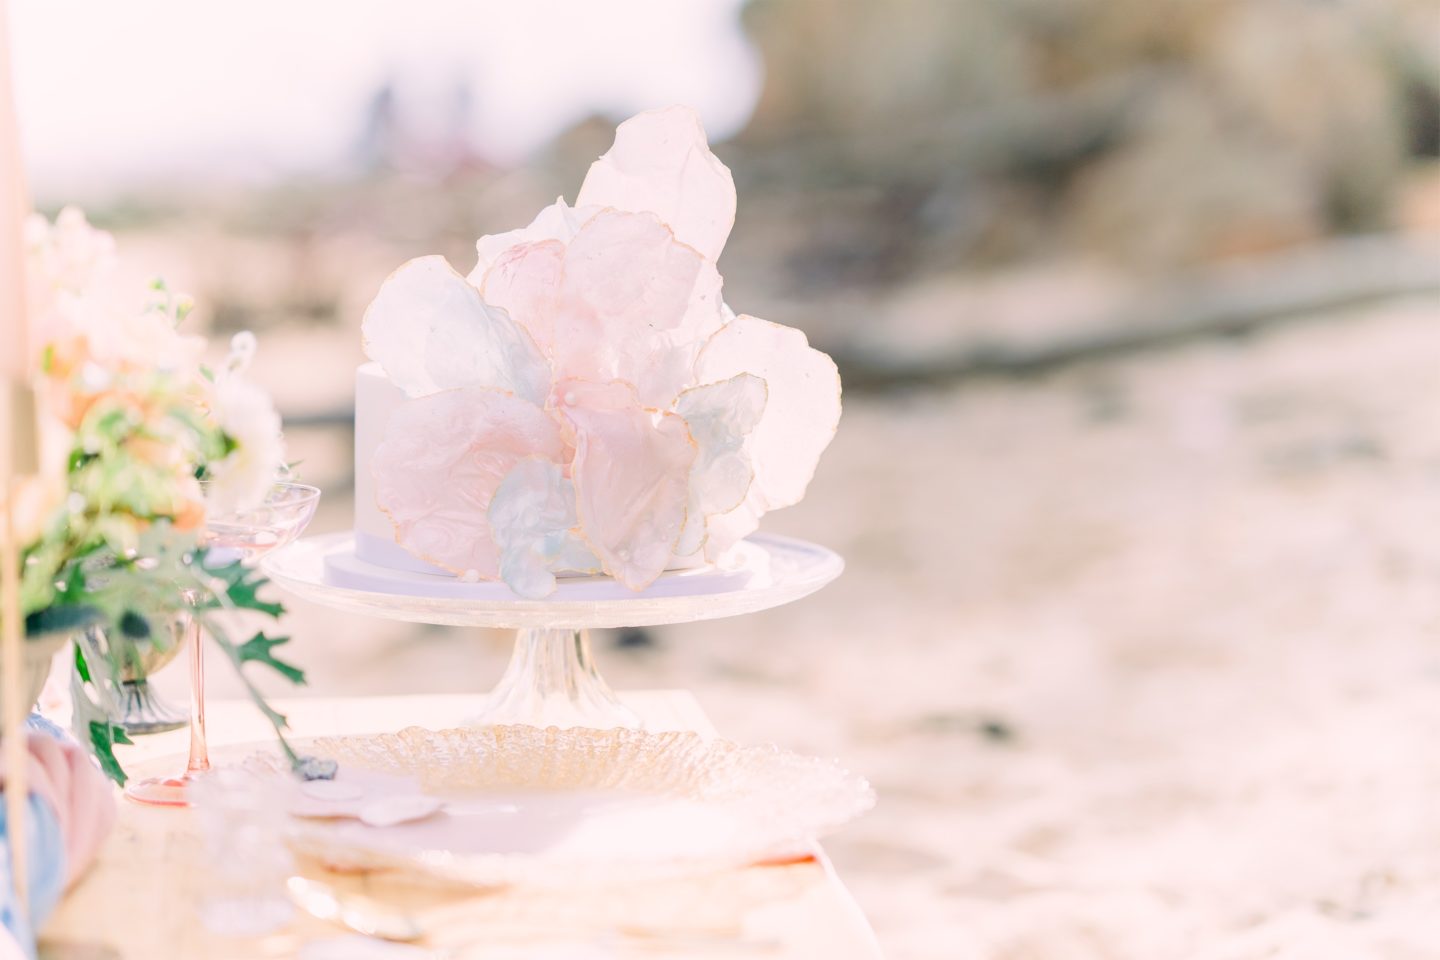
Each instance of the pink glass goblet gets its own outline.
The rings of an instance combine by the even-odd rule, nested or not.
[[[209,514],[202,539],[210,559],[225,562],[237,560],[249,564],[298,538],[312,519],[320,497],[320,489],[309,485],[287,481],[274,484],[261,505],[241,511]],[[141,803],[169,806],[188,806],[187,791],[194,777],[210,768],[205,723],[203,646],[199,622],[192,616],[186,624],[186,636],[190,650],[191,697],[189,758],[185,772],[178,777],[155,777],[131,782],[124,791],[129,798]]]

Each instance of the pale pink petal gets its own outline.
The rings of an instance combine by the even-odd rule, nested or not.
[[[745,443],[755,474],[743,504],[728,513],[707,519],[706,557],[712,559],[755,528],[764,512],[797,503],[803,496],[820,458],[836,431],[841,411],[841,386],[835,363],[825,354],[810,347],[801,331],[742,314],[713,336],[696,361],[696,373],[702,381],[719,380],[747,372],[764,378],[769,394],[762,416]]]
[[[387,279],[365,313],[362,328],[365,351],[372,360],[378,361],[391,380],[413,397],[461,387],[482,387],[506,390],[540,404],[550,389],[549,365],[529,334],[503,311],[482,302],[478,290],[452,269],[442,256],[428,256],[409,261]]]
[[[682,419],[676,414],[643,408],[630,385],[617,382],[603,383],[569,380],[557,384],[553,403],[575,432],[575,451],[572,473],[582,534],[604,565],[605,572],[632,589],[644,589],[668,566],[685,522],[689,478],[697,450]]]
[[[761,518],[769,508],[753,482],[744,501],[731,511],[708,517],[706,521],[706,535],[703,546],[705,560],[712,562],[720,561],[727,551],[741,540],[758,529]]]
[[[694,382],[694,361],[705,341],[722,326],[719,273],[693,249],[675,240],[671,232],[651,215],[603,211],[590,220],[570,243],[565,256],[560,305],[555,314],[553,358],[557,379],[568,377],[601,381],[621,379],[635,385],[642,404],[667,408],[680,391]]]
[[[495,579],[499,574],[499,553],[487,514],[495,489],[522,459],[537,457],[560,463],[566,452],[557,423],[545,411],[523,399],[494,390],[467,388],[442,392],[407,401],[392,413],[372,462],[376,485],[376,503],[394,523],[396,542],[417,557],[462,576]]]
[[[736,195],[731,172],[710,152],[703,125],[693,109],[677,106],[641,113],[618,126],[613,147],[591,166],[577,197],[577,204],[653,213],[666,223],[680,240],[700,251],[711,263],[718,259],[733,225],[736,208]]]
[[[519,244],[499,255],[486,275],[480,288],[482,298],[487,304],[504,309],[512,319],[525,328],[542,351],[548,355],[553,349],[554,321],[566,248],[560,240],[544,240]]]
[[[705,540],[708,517],[733,511],[744,502],[753,478],[753,470],[746,444],[747,437],[760,420],[767,398],[765,381],[746,372],[720,382],[685,390],[676,401],[675,412],[683,418],[697,446],[697,454],[690,481],[690,495],[685,528],[675,550],[676,556],[689,556],[699,550]]]
[[[556,589],[556,572],[600,572],[601,563],[579,534],[574,485],[565,475],[563,465],[546,459],[530,458],[519,462],[503,479],[490,502],[488,517],[495,542],[500,552],[500,576],[518,596],[540,600]]]
[[[498,258],[508,250],[521,244],[554,240],[567,244],[581,226],[597,212],[598,208],[570,208],[561,197],[555,203],[542,209],[530,224],[525,227],[499,234],[482,236],[477,242],[477,263],[468,278],[477,287],[481,286],[487,274]]]

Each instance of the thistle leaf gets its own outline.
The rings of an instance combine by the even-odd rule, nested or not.
[[[258,596],[258,591],[269,582],[262,575],[238,561],[215,566],[204,566],[207,573],[223,582],[225,595],[234,608],[258,611],[276,619],[285,612],[282,603],[263,601]],[[220,600],[212,599],[205,605],[213,609],[221,606]],[[200,564],[205,565],[203,556]]]
[[[240,662],[257,662],[269,666],[297,685],[306,683],[304,672],[300,669],[275,657],[273,649],[289,642],[289,637],[269,637],[264,632],[259,632],[244,643],[238,646],[237,653]]]
[[[89,724],[90,740],[96,758],[105,774],[112,780],[122,786],[126,783],[127,775],[114,756],[113,747],[115,743],[131,743],[123,728],[112,725],[107,722],[92,720]]]

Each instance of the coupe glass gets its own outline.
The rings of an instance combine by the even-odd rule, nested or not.
[[[284,839],[284,826],[293,793],[294,781],[234,766],[214,770],[193,782],[187,796],[196,813],[210,866],[205,893],[198,906],[202,922],[211,932],[232,937],[255,937],[269,934],[289,922],[295,912],[285,892],[285,879],[294,872],[294,861]]]
[[[208,515],[203,540],[212,558],[228,562],[238,559],[247,564],[255,563],[266,554],[295,540],[312,519],[320,497],[319,488],[287,481],[275,483],[260,506],[242,511]],[[190,617],[187,624],[191,673],[190,747],[186,771],[178,777],[145,779],[131,782],[124,791],[131,799],[147,804],[188,807],[187,791],[195,775],[210,769],[205,727],[203,646],[199,622]]]

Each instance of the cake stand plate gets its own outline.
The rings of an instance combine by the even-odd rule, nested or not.
[[[639,717],[620,703],[595,669],[588,638],[588,628],[634,627],[699,621],[756,612],[797,600],[823,587],[843,572],[843,560],[833,551],[796,539],[757,533],[739,544],[721,564],[666,572],[645,591],[631,591],[608,577],[561,577],[555,592],[543,601],[518,598],[503,582],[466,583],[453,578],[396,570],[367,563],[356,557],[352,532],[304,538],[263,560],[262,571],[277,584],[297,596],[342,611],[419,623],[517,629],[516,647],[509,666],[475,722],[482,724],[513,723],[562,727],[640,727]]]

